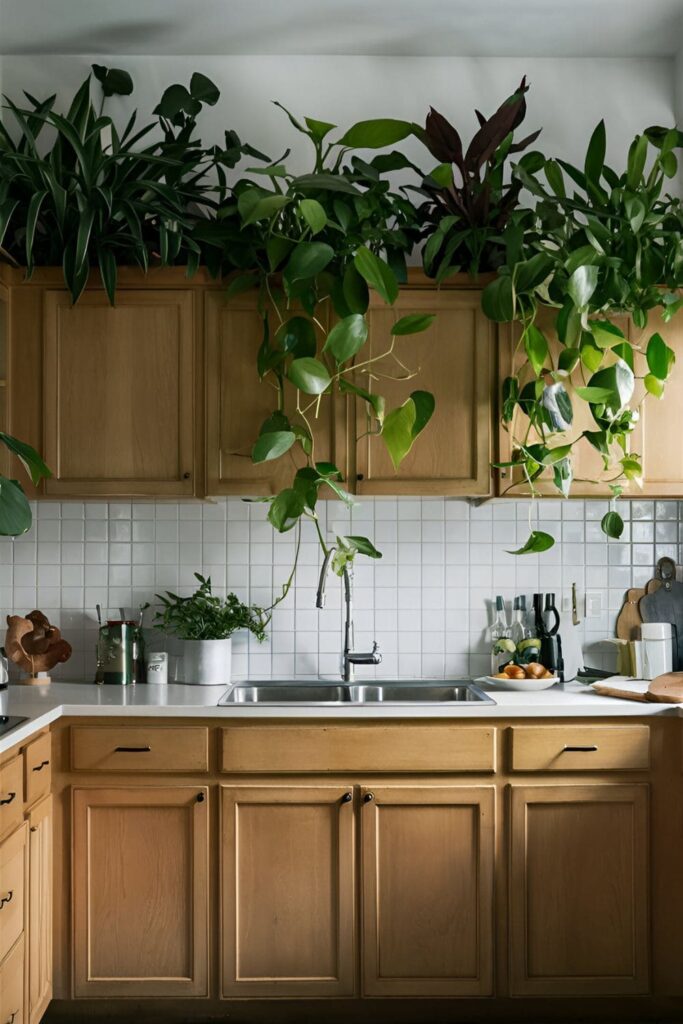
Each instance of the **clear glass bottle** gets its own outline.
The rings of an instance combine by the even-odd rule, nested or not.
[[[498,672],[501,663],[506,663],[510,660],[510,656],[509,652],[501,652],[496,650],[497,642],[504,639],[510,639],[510,628],[507,622],[503,597],[498,595],[495,600],[495,617],[490,629],[489,633],[491,641],[491,674],[494,675]]]
[[[517,646],[524,640],[532,637],[532,632],[528,624],[526,602],[526,595],[518,595],[514,599],[512,618],[510,629],[510,637]]]

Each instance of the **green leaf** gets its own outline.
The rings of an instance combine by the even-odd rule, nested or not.
[[[322,271],[334,257],[334,251],[330,245],[320,242],[300,242],[293,251],[287,264],[285,273],[289,281],[293,282],[314,277]]]
[[[366,342],[368,337],[368,325],[363,314],[354,313],[337,322],[329,332],[323,350],[329,352],[338,363],[342,363],[354,357]]]
[[[558,368],[562,371],[571,374],[581,358],[581,354],[579,348],[567,348],[560,351],[558,362]]]
[[[18,457],[34,485],[37,486],[41,480],[50,478],[52,474],[40,455],[32,446],[8,434],[0,432],[0,440],[9,450],[13,454]]]
[[[592,336],[585,331],[581,339],[580,346],[581,362],[592,372],[598,371],[603,361],[603,352],[593,343]]]
[[[606,367],[596,372],[589,380],[587,390],[608,391],[611,397],[598,400],[600,404],[605,403],[608,407],[607,411],[612,416],[616,416],[628,403],[633,395],[634,387],[634,374],[624,362],[620,362],[612,366]]]
[[[300,213],[310,228],[314,235],[320,232],[327,225],[327,217],[324,208],[317,200],[309,198],[300,199],[298,205]]]
[[[231,297],[257,287],[259,283],[258,275],[254,273],[240,274],[233,278],[227,288],[227,296]]]
[[[665,381],[668,377],[675,360],[675,354],[672,349],[668,347],[659,333],[654,333],[649,340],[646,351],[646,358],[648,367],[651,373],[661,381]]]
[[[576,268],[569,280],[567,286],[568,293],[575,305],[580,310],[585,309],[597,286],[599,272],[599,268],[594,265],[583,265]]]
[[[117,266],[115,256],[111,249],[103,246],[98,246],[98,263],[101,277],[108,298],[111,305],[115,306],[115,297],[117,277]]]
[[[322,394],[330,384],[331,380],[328,372],[323,363],[314,358],[305,357],[293,360],[289,367],[287,375],[290,381],[300,390],[307,394],[315,395]]]
[[[100,65],[95,64],[91,65],[96,80],[101,84],[103,94],[106,98],[115,95],[120,95],[124,96],[129,95],[133,92],[133,82],[129,73],[123,70],[114,68],[110,69]]]
[[[626,340],[622,331],[617,327],[608,321],[596,320],[590,322],[590,329],[596,346],[601,349],[607,349],[612,347],[617,343],[622,342]]]
[[[385,417],[382,432],[382,436],[396,470],[410,450],[415,439],[428,422],[433,413],[435,405],[433,396],[429,393],[420,391],[412,393],[409,399],[401,406],[389,412]]]
[[[638,234],[643,224],[647,211],[644,203],[637,197],[627,197],[624,204],[627,216],[632,230],[634,234]]]
[[[429,173],[429,177],[438,185],[443,188],[447,188],[453,185],[454,177],[452,164],[448,163],[440,163]]]
[[[553,261],[546,253],[537,253],[529,259],[516,265],[514,271],[514,281],[517,292],[523,292],[532,291],[536,288],[546,279],[553,269]]]
[[[341,175],[322,172],[319,173],[303,175],[293,179],[292,186],[300,191],[315,190],[323,189],[322,190],[342,192],[354,195],[361,195],[360,190],[345,178]]]
[[[350,312],[363,314],[367,311],[369,304],[369,295],[367,283],[363,277],[359,274],[354,264],[349,262],[344,272],[343,283],[343,295]]]
[[[522,555],[532,553],[541,553],[554,546],[555,542],[553,537],[546,532],[533,530],[522,548],[514,550],[508,550],[508,553],[514,555]]]
[[[525,351],[530,363],[535,376],[539,376],[543,369],[545,362],[548,357],[548,346],[546,338],[540,330],[534,324],[530,324],[525,333],[524,340]]]
[[[580,386],[575,389],[578,396],[583,400],[591,404],[605,404],[613,399],[614,393],[612,389],[603,387],[591,386]]]
[[[354,255],[354,265],[359,274],[364,278],[368,285],[376,290],[387,304],[392,305],[396,301],[399,291],[398,281],[388,264],[377,256],[366,247],[360,247]]]
[[[649,393],[658,398],[661,398],[664,392],[664,382],[651,373],[647,373],[644,378],[644,386]]]
[[[625,341],[612,346],[613,354],[624,361],[633,372],[634,368],[634,358],[633,349],[629,341]]]
[[[0,536],[18,536],[24,534],[30,529],[32,522],[32,515],[29,503],[19,483],[13,480],[0,476]]]
[[[259,199],[250,209],[246,217],[243,217],[243,227],[261,220],[268,219],[276,214],[291,201],[287,196],[276,194],[272,194]]]
[[[376,559],[382,558],[382,555],[368,539],[362,536],[354,535],[347,535],[343,538],[346,543],[351,545],[355,548],[357,552],[371,558]]]
[[[322,142],[328,133],[338,126],[334,124],[318,120],[308,117],[304,117],[305,122],[313,139],[318,142]]]
[[[627,183],[628,187],[634,189],[640,185],[642,178],[647,155],[648,143],[648,137],[644,134],[636,137],[630,147],[627,162]]]
[[[385,118],[361,121],[349,128],[339,141],[339,145],[346,147],[370,149],[380,148],[397,143],[413,133],[413,125],[406,121]]]
[[[512,321],[515,315],[512,278],[508,275],[501,275],[484,288],[481,301],[483,312],[490,320],[500,323],[504,323]]]
[[[555,160],[551,159],[546,161],[544,167],[544,171],[549,184],[555,195],[563,199],[566,195],[563,175],[561,169]]]
[[[301,316],[296,316],[290,318],[278,327],[275,338],[284,351],[291,354],[296,358],[315,356],[317,349],[317,341],[313,324],[308,318]]]
[[[621,459],[621,465],[625,476],[630,480],[636,479],[642,476],[642,467],[637,456],[627,456]]]
[[[305,510],[305,500],[300,491],[294,488],[286,488],[277,495],[271,502],[267,517],[270,522],[278,532],[286,532],[294,527]]]
[[[614,539],[618,539],[622,536],[624,529],[624,523],[620,515],[615,511],[610,511],[601,519],[601,529],[607,536]]]
[[[368,403],[372,409],[380,425],[383,423],[385,411],[385,398],[380,395],[372,393],[365,389],[341,377],[339,381],[339,388],[342,393],[351,393],[356,395]]]
[[[517,377],[509,376],[504,379],[502,387],[502,419],[504,423],[508,423],[512,420],[515,406],[519,398],[519,381]]]
[[[193,99],[211,106],[215,105],[220,97],[220,91],[210,79],[199,72],[194,72],[190,81],[190,93]]]
[[[296,437],[293,431],[277,431],[268,433],[262,433],[254,444],[252,451],[252,460],[255,464],[276,459],[288,451],[296,441]]]
[[[436,314],[410,314],[401,318],[393,324],[391,331],[392,335],[408,335],[422,332],[428,329],[435,319]]]
[[[563,497],[568,498],[570,494],[573,477],[573,470],[570,458],[563,458],[554,463],[553,468],[553,481],[557,489],[562,493]]]
[[[605,159],[606,149],[606,133],[604,120],[601,120],[595,129],[591,137],[587,151],[584,167],[584,171],[587,179],[597,186],[599,186]]]

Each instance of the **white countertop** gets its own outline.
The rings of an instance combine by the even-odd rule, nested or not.
[[[496,704],[460,706],[456,705],[402,706],[380,704],[321,706],[246,704],[218,707],[217,702],[227,688],[181,685],[98,686],[92,683],[54,683],[44,686],[10,685],[9,715],[27,717],[27,721],[0,737],[0,754],[25,740],[40,729],[62,717],[81,716],[111,718],[130,717],[243,719],[283,718],[336,720],[341,719],[421,719],[468,718],[489,719],[641,717],[655,715],[683,715],[683,705],[638,702],[602,697],[594,693],[589,686],[571,683],[532,693],[511,692],[492,687],[485,687]],[[616,677],[610,679],[611,684],[641,692],[647,689],[647,682]]]

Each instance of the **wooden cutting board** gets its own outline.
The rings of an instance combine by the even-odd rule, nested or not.
[[[683,703],[683,672],[673,672],[658,676],[651,682],[647,691],[640,693],[596,683],[592,687],[593,691],[599,695],[648,703],[656,702],[661,703]]]
[[[646,588],[634,588],[627,591],[624,602],[617,619],[616,628],[616,636],[621,639],[627,641],[639,639],[639,631],[642,619],[639,608],[639,600],[646,595]]]

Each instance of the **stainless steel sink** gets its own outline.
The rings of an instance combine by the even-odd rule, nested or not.
[[[493,700],[475,684],[466,680],[444,681],[394,681],[360,684],[346,684],[318,681],[313,682],[271,681],[235,684],[221,696],[218,702],[219,706],[238,704],[302,705],[313,706],[376,704],[403,705],[494,704]]]

